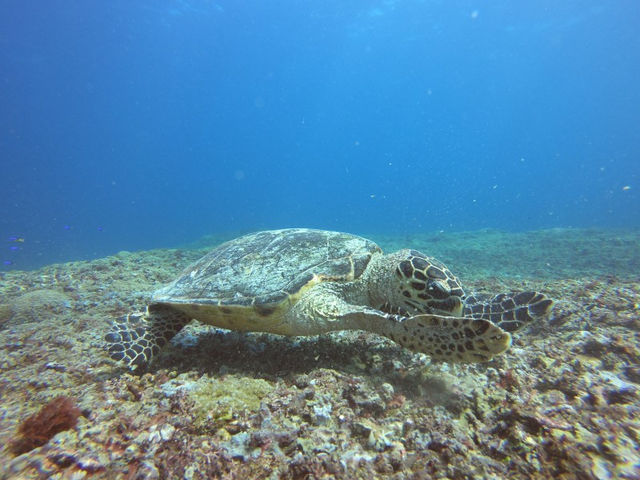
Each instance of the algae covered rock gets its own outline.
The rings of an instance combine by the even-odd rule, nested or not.
[[[1,326],[10,320],[13,315],[13,312],[11,306],[7,304],[0,304],[0,326]]]
[[[57,290],[49,289],[32,290],[11,300],[8,305],[11,312],[10,322],[15,323],[22,323],[37,322],[45,320],[52,315],[59,315],[65,312],[70,306],[70,300],[64,293]]]
[[[273,390],[274,386],[265,380],[248,378],[234,375],[230,375],[222,379],[208,378],[199,380],[189,393],[189,397],[194,401],[194,426],[199,429],[210,430],[236,418],[255,413],[259,410],[261,400]]]

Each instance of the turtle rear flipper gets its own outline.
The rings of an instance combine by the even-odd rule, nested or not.
[[[185,326],[190,321],[189,317],[170,307],[160,304],[150,304],[146,313],[130,314],[119,318],[114,322],[112,330],[105,337],[107,351],[112,359],[124,362],[132,371],[147,365],[163,346]]]
[[[516,332],[535,320],[548,315],[554,302],[542,293],[531,291],[515,293],[503,293],[493,296],[482,294],[469,295],[464,298],[464,316],[479,319],[489,320],[507,332]]]

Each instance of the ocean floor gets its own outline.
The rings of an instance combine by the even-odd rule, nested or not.
[[[206,238],[191,249],[122,253],[104,259],[53,265],[34,271],[0,272],[0,479],[133,479],[284,478],[505,479],[544,478],[573,479],[640,479],[640,232],[567,229],[522,233],[491,231],[392,236],[370,235],[387,251],[410,246],[437,257],[462,279],[468,291],[540,290],[557,301],[550,318],[518,334],[510,351],[485,364],[463,365],[432,364],[426,355],[414,354],[373,333],[351,332],[304,338],[230,332],[192,322],[143,374],[132,374],[106,356],[102,340],[113,318],[144,307],[151,291],[170,280],[220,239]]]

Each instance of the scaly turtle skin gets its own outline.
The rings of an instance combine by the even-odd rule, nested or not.
[[[224,243],[187,268],[175,281],[155,292],[146,312],[128,315],[117,320],[112,331],[105,337],[111,357],[125,362],[133,369],[146,365],[160,349],[192,319],[230,330],[264,332],[286,335],[314,335],[337,330],[365,330],[383,335],[411,350],[429,354],[434,361],[459,362],[486,361],[508,349],[511,343],[511,333],[551,311],[552,301],[538,292],[505,293],[497,295],[466,295],[456,277],[442,263],[415,250],[402,250],[385,256],[376,244],[366,239],[345,233],[305,229],[287,229],[255,233]]]

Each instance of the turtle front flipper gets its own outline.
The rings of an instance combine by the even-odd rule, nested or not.
[[[464,316],[479,319],[489,320],[507,332],[516,332],[532,322],[549,314],[553,301],[541,293],[533,291],[516,293],[503,293],[493,296],[482,294],[469,295],[464,298]]]
[[[435,361],[472,363],[487,361],[508,349],[511,344],[511,335],[488,320],[431,314],[421,314],[413,316],[393,314],[373,308],[350,304],[332,291],[333,287],[322,283],[302,297],[290,312],[290,322],[297,327],[288,334],[295,335],[315,334],[339,330],[364,330],[385,336],[402,346],[413,351],[427,354]]]
[[[451,363],[469,363],[489,361],[495,356],[504,352],[511,346],[511,335],[488,320],[424,314],[410,317],[397,317],[384,323],[381,329],[380,333],[406,348],[416,352],[428,354],[433,361],[443,361]]]
[[[130,314],[119,318],[114,322],[112,331],[105,336],[107,350],[112,359],[125,362],[132,371],[148,364],[164,345],[184,327],[190,321],[189,317],[168,306],[160,304],[153,304],[148,306],[146,313]]]

